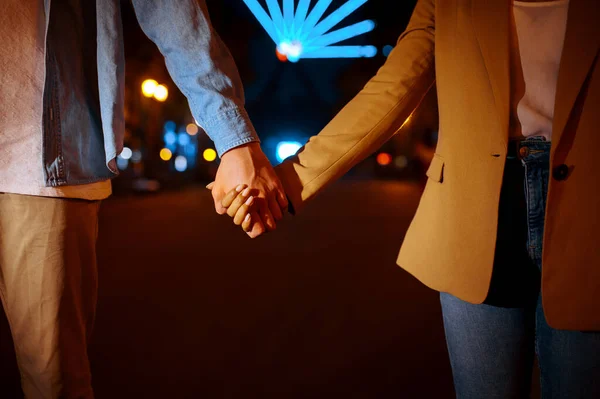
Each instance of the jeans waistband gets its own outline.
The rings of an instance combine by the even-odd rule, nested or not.
[[[550,154],[551,142],[546,140],[544,137],[531,137],[524,139],[512,139],[508,141],[507,155],[507,159],[516,159],[521,160],[535,155]]]

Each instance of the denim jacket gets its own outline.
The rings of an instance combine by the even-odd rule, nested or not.
[[[123,33],[119,0],[45,0],[47,27],[47,48],[43,122],[43,159],[45,186],[77,185],[108,179],[118,174],[115,159],[122,149],[125,126],[124,115],[124,68]],[[194,118],[214,142],[219,156],[237,146],[259,140],[244,108],[243,88],[234,61],[226,47],[212,28],[204,0],[132,0],[139,24],[145,33],[158,47],[165,58],[168,70],[177,86],[187,98]]]

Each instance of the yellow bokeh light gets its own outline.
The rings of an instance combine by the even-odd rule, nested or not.
[[[158,85],[155,89],[154,93],[154,97],[157,101],[164,102],[168,97],[168,89],[163,85]]]
[[[210,162],[214,161],[217,157],[217,154],[215,150],[211,148],[207,148],[203,153],[203,157],[206,161]]]
[[[172,153],[169,149],[165,148],[162,148],[160,152],[160,158],[164,161],[169,161],[172,157]]]
[[[152,79],[148,79],[143,82],[141,87],[142,91],[142,93],[144,96],[149,98],[154,96],[157,88],[158,86],[158,82]]]
[[[193,124],[188,124],[186,128],[186,132],[190,135],[193,136],[197,134],[199,129],[197,125],[192,123]]]

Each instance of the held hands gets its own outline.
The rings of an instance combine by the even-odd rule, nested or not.
[[[227,209],[227,214],[232,217],[235,225],[241,226],[246,233],[250,233],[252,230],[253,218],[255,223],[260,223],[261,221],[256,216],[254,211],[255,207],[255,198],[252,194],[252,190],[245,185],[242,184],[229,192],[222,200],[222,206]]]
[[[283,214],[287,209],[288,203],[281,184],[270,163],[260,148],[259,143],[251,143],[233,149],[223,154],[215,181],[206,187],[211,189],[217,213],[222,215],[226,213],[233,218],[236,225],[241,225],[252,239],[276,228],[276,222],[283,218]]]
[[[240,184],[225,195],[221,201],[221,206],[225,209],[228,216],[232,217],[235,225],[241,226],[244,231],[252,238],[258,237],[264,233],[264,228],[263,223],[256,211],[256,198],[253,193],[257,192],[244,184]],[[258,226],[260,233],[256,236],[252,234]],[[213,188],[213,182],[207,186],[208,190]]]

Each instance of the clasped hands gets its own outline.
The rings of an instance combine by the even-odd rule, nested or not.
[[[244,230],[250,238],[255,238],[267,232],[275,230],[277,222],[283,218],[283,214],[287,211],[288,203],[284,190],[272,166],[260,147],[259,143],[251,143],[233,149],[222,155],[221,162],[214,181],[207,186],[212,192],[216,212],[222,215],[226,214],[233,218],[233,222]]]

